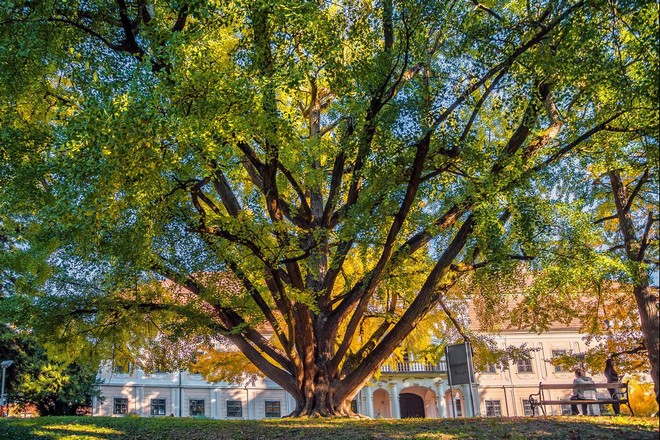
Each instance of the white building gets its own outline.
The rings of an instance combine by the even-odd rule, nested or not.
[[[504,370],[491,367],[486,371],[477,373],[472,391],[464,385],[454,387],[450,391],[445,364],[432,365],[406,360],[384,366],[380,375],[361,390],[354,400],[354,407],[359,413],[372,417],[394,418],[417,417],[437,418],[479,415],[486,416],[531,416],[528,400],[530,394],[537,392],[539,383],[571,383],[574,377],[572,371],[564,371],[548,362],[552,357],[572,350],[575,354],[584,351],[583,335],[578,332],[577,326],[555,326],[549,332],[540,335],[523,331],[509,331],[493,336],[500,347],[525,345],[536,350],[529,361],[520,361]],[[286,416],[295,408],[295,400],[267,377],[247,384],[225,383],[208,383],[199,375],[186,372],[146,374],[138,369],[130,374],[113,373],[110,369],[105,369],[99,374],[104,381],[102,388],[103,402],[97,399],[93,404],[93,415],[117,415],[133,413],[142,416],[204,417],[222,419],[257,419]],[[566,407],[547,407],[548,413],[560,414],[570,410]],[[560,390],[550,397],[568,398],[571,390]],[[605,382],[604,377],[594,377],[595,382]]]
[[[580,353],[585,351],[584,335],[579,332],[580,322],[574,318],[569,324],[551,323],[547,332],[541,335],[514,328],[506,320],[498,322],[505,330],[497,334],[491,334],[481,327],[476,311],[479,306],[470,301],[463,310],[465,321],[472,331],[490,336],[500,348],[525,346],[534,350],[529,361],[519,361],[503,369],[491,368],[476,374],[476,382],[471,389],[464,385],[450,387],[445,363],[434,365],[416,362],[413,357],[406,357],[400,362],[390,362],[355,396],[353,410],[371,417],[394,418],[418,417],[437,418],[474,416],[521,416],[532,415],[528,401],[530,394],[537,393],[539,382],[548,383],[571,384],[574,378],[573,372],[551,365],[548,361],[555,356],[569,352]],[[125,375],[106,368],[99,373],[104,382],[101,388],[103,399],[93,401],[93,414],[110,416],[133,413],[142,416],[204,417],[222,419],[254,419],[282,417],[291,413],[295,407],[294,399],[267,377],[246,383],[206,382],[201,375],[186,372],[146,374],[138,369]],[[221,274],[212,280],[225,289],[241,289],[230,277]],[[546,398],[569,399],[571,389],[546,393]],[[187,290],[170,282],[163,282],[164,288],[175,289],[178,296],[185,297]],[[558,414],[570,412],[570,407],[546,407],[547,414]],[[512,295],[506,299],[509,311],[519,304],[519,297]],[[605,382],[604,376],[596,376],[595,382]],[[232,350],[234,346],[223,346],[221,350]]]

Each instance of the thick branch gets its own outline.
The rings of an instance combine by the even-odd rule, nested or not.
[[[419,293],[399,320],[378,345],[341,383],[337,385],[335,400],[341,401],[346,393],[364,384],[370,377],[372,372],[378,369],[387,358],[426,314],[439,298],[438,291],[439,284],[448,273],[451,263],[464,247],[472,231],[474,223],[471,215],[463,224],[452,241],[446,249],[427,278]]]
[[[342,359],[348,349],[371,295],[380,281],[380,277],[391,258],[394,244],[404,224],[417,193],[421,180],[421,176],[429,149],[431,133],[427,132],[417,143],[417,149],[415,158],[413,162],[411,174],[403,200],[391,226],[378,262],[362,292],[358,295],[343,300],[349,302],[348,308],[352,308],[357,302],[357,307],[353,313],[345,332],[343,340],[338,349],[334,363],[338,365],[337,359]]]

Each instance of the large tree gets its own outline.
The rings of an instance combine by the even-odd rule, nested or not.
[[[221,2],[100,0],[73,2],[4,2],[0,8],[2,183],[3,224],[16,224],[26,242],[19,250],[42,256],[47,248],[53,275],[43,294],[22,304],[35,305],[61,326],[53,334],[75,330],[95,337],[130,337],[132,330],[147,322],[172,331],[204,332],[229,338],[258,369],[296,398],[295,415],[349,415],[351,399],[430,311],[447,309],[451,287],[468,271],[494,264],[512,267],[540,252],[553,235],[547,228],[552,198],[557,164],[580,153],[585,141],[597,139],[615,122],[632,114],[639,119],[654,111],[636,104],[645,91],[619,70],[619,32],[652,45],[656,29],[653,3],[598,1],[518,1],[484,4],[474,1],[290,1],[268,0]],[[653,49],[627,61],[634,65],[658,62]],[[125,317],[138,314],[148,319],[136,323]]]

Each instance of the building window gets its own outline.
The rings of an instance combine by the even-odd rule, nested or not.
[[[127,414],[128,410],[128,398],[114,398],[113,413],[114,414]]]
[[[132,364],[128,362],[124,362],[126,363],[114,363],[112,370],[113,374],[130,374],[133,368]]]
[[[534,411],[532,411],[532,408],[529,400],[527,399],[523,399],[523,410],[524,416],[533,416],[538,413],[539,409],[538,407],[535,407]]]
[[[277,418],[281,417],[280,401],[265,401],[265,417],[268,418]]]
[[[496,374],[497,372],[497,370],[495,364],[488,364],[485,372],[491,374]]]
[[[561,357],[566,355],[566,350],[552,350],[552,357],[554,358]],[[564,368],[560,365],[554,365],[554,371],[557,372],[565,372]]]
[[[531,359],[519,359],[517,363],[518,373],[531,373],[533,372]]]
[[[502,413],[501,412],[501,405],[500,400],[487,400],[485,401],[486,409],[486,416],[489,417],[501,417]]]
[[[204,416],[205,414],[205,401],[202,399],[190,399],[189,404],[189,415],[194,417],[195,416]]]
[[[166,399],[151,399],[151,415],[166,415]]]
[[[561,415],[572,415],[571,405],[561,405]]]
[[[351,405],[350,407],[352,412],[356,413],[358,412],[358,408],[357,401],[358,400],[355,399],[351,400]]]
[[[461,400],[460,398],[456,398],[455,401],[455,405],[456,417],[462,417],[462,413]]]
[[[242,402],[239,400],[227,400],[226,403],[227,413],[227,417],[230,418],[242,418]]]

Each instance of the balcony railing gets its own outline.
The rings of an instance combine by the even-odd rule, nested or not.
[[[387,363],[381,367],[381,372],[384,373],[447,373],[447,369],[446,362],[440,362],[436,364],[417,362],[396,362],[394,363]]]

